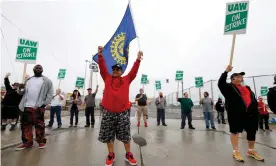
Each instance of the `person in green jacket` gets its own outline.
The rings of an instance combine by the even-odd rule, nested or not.
[[[179,98],[178,96],[178,92],[177,95],[177,101],[180,102],[181,106],[181,117],[182,121],[181,124],[181,128],[179,129],[184,129],[185,127],[186,122],[184,121],[186,121],[186,117],[188,118],[188,122],[189,128],[190,129],[194,130],[195,129],[192,124],[192,109],[194,105],[192,101],[188,96],[188,94],[186,91],[184,94],[184,98]]]

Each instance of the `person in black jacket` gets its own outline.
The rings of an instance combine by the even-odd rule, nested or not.
[[[4,77],[4,82],[6,90],[6,94],[2,101],[3,107],[1,121],[2,119],[1,127],[1,131],[4,131],[6,128],[8,120],[11,120],[11,127],[10,129],[11,131],[15,129],[17,120],[18,120],[19,115],[20,111],[18,107],[19,104],[22,98],[22,94],[19,93],[19,83],[14,83],[11,87],[9,80],[10,73],[7,73],[5,79]]]
[[[215,107],[217,111],[217,115],[218,123],[220,124],[222,121],[222,124],[226,124],[225,121],[224,115],[225,107],[225,106],[221,98],[219,98],[215,106]]]
[[[268,91],[267,97],[268,105],[271,111],[275,114],[276,114],[276,75],[274,78],[274,87],[269,88],[269,93]]]
[[[256,137],[256,132],[258,129],[258,104],[255,95],[251,90],[249,86],[243,86],[243,77],[245,74],[244,72],[232,74],[230,78],[232,83],[226,83],[228,73],[232,71],[232,66],[228,66],[225,72],[221,76],[218,82],[218,86],[226,101],[226,107],[231,136],[230,137],[233,148],[233,158],[237,160],[242,162],[244,161],[239,151],[238,147],[239,133],[241,133],[245,130],[247,133],[247,137],[249,149],[247,155],[255,159],[261,161],[265,160],[254,150],[254,146]]]

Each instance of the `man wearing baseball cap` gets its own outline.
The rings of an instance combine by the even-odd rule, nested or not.
[[[98,86],[97,84],[96,89],[94,93],[92,93],[92,89],[90,88],[86,89],[88,90],[88,94],[89,95],[85,96],[84,102],[85,100],[86,110],[85,108],[86,123],[85,127],[90,127],[90,115],[91,117],[91,127],[93,128],[95,123],[94,108],[96,106],[95,103],[95,97],[98,91]]]
[[[270,88],[269,87],[269,91],[267,95],[267,99],[270,110],[275,114],[276,114],[276,76],[274,76],[274,86]]]
[[[131,83],[135,78],[137,74],[143,54],[140,50],[138,53],[137,58],[131,70],[126,76],[122,76],[122,68],[120,64],[116,64],[112,66],[112,74],[109,74],[106,65],[103,55],[102,56],[103,47],[99,46],[98,49],[98,61],[100,72],[105,84],[105,90],[103,96],[102,103],[103,109],[104,107],[103,113],[99,135],[99,141],[107,144],[108,151],[109,153],[106,159],[106,166],[112,166],[115,159],[114,148],[114,144],[115,138],[123,143],[126,151],[125,160],[131,164],[129,165],[137,165],[137,162],[132,153],[130,149],[131,134],[130,131],[130,118],[128,113],[129,107],[129,88]]]
[[[230,131],[231,135],[230,137],[233,148],[233,158],[238,161],[242,162],[244,161],[239,151],[238,147],[239,133],[241,133],[245,130],[247,133],[247,137],[249,149],[247,152],[247,155],[259,161],[265,161],[254,149],[255,142],[256,136],[256,132],[258,129],[258,104],[255,95],[251,90],[249,86],[243,86],[243,76],[246,74],[243,72],[237,73],[233,73],[230,78],[232,83],[226,83],[228,73],[232,71],[232,66],[228,66],[225,71],[221,76],[218,82],[218,86],[226,101],[226,108],[227,112]]]

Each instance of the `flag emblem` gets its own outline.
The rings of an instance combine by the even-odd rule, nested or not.
[[[125,34],[126,33],[122,32],[121,33],[114,37],[112,41],[112,43],[110,47],[111,53],[113,58],[117,63],[122,65],[127,63],[127,60],[125,56],[124,55],[125,36]]]

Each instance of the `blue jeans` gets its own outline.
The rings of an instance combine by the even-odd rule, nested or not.
[[[206,128],[209,128],[210,124],[209,126],[209,121],[210,123],[212,128],[216,127],[215,126],[214,121],[214,117],[213,112],[202,112],[204,113],[204,117],[206,126]]]
[[[224,112],[225,111],[221,112],[217,112],[217,117],[218,123],[223,122],[221,123],[225,123]]]
[[[54,122],[54,117],[56,113],[57,121],[58,125],[62,125],[61,118],[61,106],[52,106],[50,110],[50,117],[49,126],[52,126]]]

